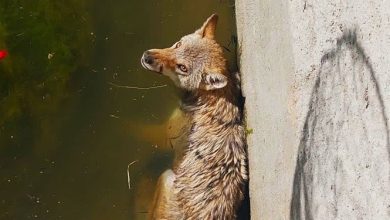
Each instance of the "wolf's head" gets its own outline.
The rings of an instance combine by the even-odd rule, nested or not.
[[[171,78],[178,87],[191,91],[199,89],[206,90],[210,90],[219,89],[225,87],[228,82],[226,70],[226,61],[223,56],[223,52],[221,46],[215,41],[214,37],[218,16],[213,13],[205,22],[200,29],[197,30],[193,33],[183,37],[169,48],[161,49],[152,49],[145,52],[144,53],[141,59],[142,66],[146,69],[160,73]]]

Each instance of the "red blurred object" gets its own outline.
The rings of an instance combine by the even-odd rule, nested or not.
[[[5,58],[6,56],[7,58],[8,52],[6,50],[0,50],[0,60]]]

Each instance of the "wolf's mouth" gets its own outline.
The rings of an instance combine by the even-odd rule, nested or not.
[[[141,59],[141,64],[145,69],[150,70],[151,70],[145,63],[143,57]]]
[[[154,68],[149,65],[150,64],[145,63],[144,59],[142,57],[141,59],[141,64],[143,67],[144,68],[150,71],[156,72],[160,74],[162,74],[163,69],[163,65],[159,65],[159,67]]]

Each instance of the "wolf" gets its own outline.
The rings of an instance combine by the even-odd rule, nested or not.
[[[223,220],[236,219],[238,209],[243,199],[248,178],[245,133],[243,123],[242,102],[238,78],[227,69],[227,62],[223,55],[222,47],[215,41],[215,33],[218,16],[213,13],[200,28],[193,33],[185,36],[168,48],[162,49],[151,49],[144,52],[141,59],[141,63],[144,68],[169,77],[175,85],[184,91],[181,108],[188,119],[189,126],[184,155],[173,169],[165,171],[160,177],[155,195],[150,218],[155,219],[184,220],[201,220],[210,219]]]

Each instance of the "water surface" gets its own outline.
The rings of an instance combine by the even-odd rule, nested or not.
[[[233,1],[213,0],[192,1],[188,0],[147,0],[143,1],[127,0],[35,0],[1,0],[0,5],[0,49],[8,49],[10,56],[0,62],[0,219],[68,219],[72,220],[145,219],[158,176],[172,164],[173,151],[166,143],[164,123],[179,103],[177,90],[169,80],[159,75],[143,70],[139,62],[143,50],[170,46],[183,35],[195,31],[211,13],[217,12],[220,16],[217,34],[218,41],[226,48],[226,54],[233,62],[235,58],[234,32],[235,34]],[[124,88],[120,86],[150,87],[163,86],[151,89]],[[130,163],[130,190],[128,180],[127,169]]]

